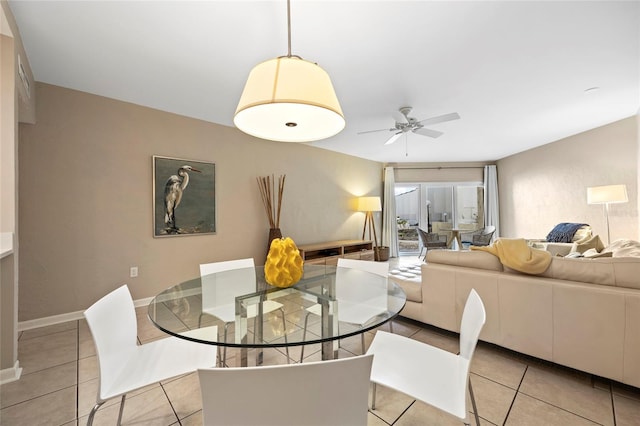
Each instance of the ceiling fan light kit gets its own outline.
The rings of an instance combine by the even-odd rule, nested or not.
[[[234,116],[234,124],[243,132],[262,139],[285,142],[308,142],[329,138],[345,128],[345,119],[329,75],[318,65],[291,54],[291,35],[290,0],[287,0],[288,34],[288,54],[256,65],[250,73]]]

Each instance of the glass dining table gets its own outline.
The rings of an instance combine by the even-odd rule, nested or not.
[[[149,318],[156,327],[172,336],[202,343],[241,349],[235,365],[249,366],[249,349],[255,350],[255,365],[262,365],[264,348],[288,347],[303,345],[321,344],[322,360],[337,358],[338,341],[376,328],[397,316],[405,305],[406,295],[400,287],[386,277],[355,269],[321,265],[305,265],[303,278],[291,288],[272,287],[265,281],[263,267],[236,269],[207,275],[174,285],[155,296],[148,307]],[[269,308],[275,305],[278,311]]]

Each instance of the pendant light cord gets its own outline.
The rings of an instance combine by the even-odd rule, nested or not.
[[[288,52],[287,57],[291,57],[292,56],[291,49],[291,27],[290,0],[287,0],[287,14],[288,34]]]
[[[300,56],[292,54],[291,43],[291,21],[290,4],[290,0],[287,0],[287,15],[288,37],[288,52],[286,56],[283,56],[280,58],[285,57],[290,58],[294,57],[295,58],[302,59]]]

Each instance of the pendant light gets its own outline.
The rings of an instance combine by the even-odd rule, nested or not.
[[[234,116],[234,123],[241,131],[259,138],[284,142],[309,142],[328,138],[340,132],[345,126],[345,119],[328,74],[318,65],[291,54],[291,33],[290,0],[287,0],[288,40],[288,54],[256,65],[250,73]]]

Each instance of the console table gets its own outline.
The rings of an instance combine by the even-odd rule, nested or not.
[[[373,242],[366,240],[339,240],[298,246],[301,256],[305,264],[312,265],[337,265],[338,258],[344,258],[364,260],[374,260]]]

